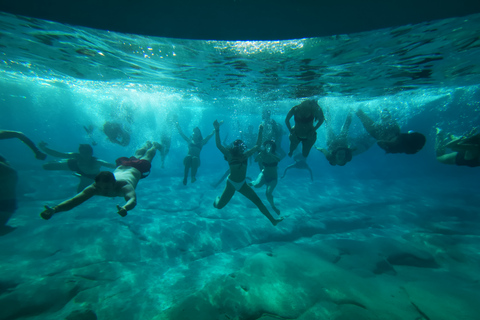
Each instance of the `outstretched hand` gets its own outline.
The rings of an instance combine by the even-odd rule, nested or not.
[[[127,210],[123,207],[122,207],[119,205],[117,205],[117,210],[118,210],[117,212],[120,216],[125,217],[127,214]]]
[[[41,218],[43,218],[45,220],[49,220],[55,213],[55,209],[50,207],[46,205],[44,206],[45,210],[40,213]]]
[[[219,129],[220,125],[224,124],[223,123],[223,120],[219,122],[216,120],[213,122],[214,129],[217,130]]]

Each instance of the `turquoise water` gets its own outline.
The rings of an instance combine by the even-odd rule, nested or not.
[[[357,34],[283,41],[201,41],[147,37],[94,30],[16,16],[0,14],[0,130],[20,130],[37,143],[44,140],[52,149],[75,153],[80,143],[95,143],[94,156],[113,163],[120,156],[130,156],[145,140],[160,141],[162,135],[172,132],[172,145],[162,170],[159,157],[154,158],[151,175],[138,183],[138,205],[125,219],[117,215],[115,206],[124,200],[97,197],[46,222],[38,216],[45,204],[54,205],[75,195],[78,178],[68,171],[45,171],[29,150],[17,140],[0,140],[0,152],[19,173],[18,209],[8,222],[11,230],[0,238],[0,319],[463,319],[477,319],[479,311],[479,208],[478,169],[439,164],[434,157],[435,126],[460,136],[479,125],[480,14]],[[427,145],[416,155],[387,154],[375,145],[343,167],[331,167],[321,154],[313,149],[307,161],[313,172],[313,183],[306,171],[291,169],[274,191],[275,202],[285,218],[275,229],[250,202],[237,193],[222,211],[211,206],[223,187],[212,187],[228,167],[212,140],[204,147],[196,183],[183,186],[183,160],[188,147],[165,118],[174,114],[187,136],[196,125],[205,136],[211,132],[214,119],[223,120],[222,135],[232,142],[250,125],[259,126],[263,109],[272,110],[272,118],[282,125],[289,109],[307,98],[316,98],[323,109],[329,109],[332,127],[338,132],[348,112],[360,108],[373,116],[387,107],[405,132],[412,129],[427,135]],[[124,148],[107,140],[101,129],[105,121],[120,121],[131,134],[130,144]],[[366,133],[355,116],[349,133],[353,139]],[[317,147],[325,146],[325,125],[318,130]],[[287,157],[278,164],[280,173],[294,161]],[[247,175],[255,179],[260,170],[252,164]],[[269,208],[263,188],[256,191]],[[283,137],[282,149],[288,150],[288,137]],[[94,128],[89,136],[84,125]]]

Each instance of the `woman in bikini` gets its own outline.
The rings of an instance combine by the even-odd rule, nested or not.
[[[290,150],[288,154],[290,158],[293,154],[293,153],[300,143],[302,143],[302,155],[306,158],[316,141],[317,135],[316,130],[321,126],[324,121],[323,111],[315,100],[306,100],[300,104],[291,108],[286,117],[285,122],[290,133],[289,137],[290,143]],[[293,116],[295,125],[291,128],[290,120]],[[317,121],[316,125],[314,127],[314,121]]]
[[[196,174],[198,169],[200,165],[200,153],[203,147],[210,139],[213,136],[214,132],[213,132],[204,139],[199,128],[195,127],[193,130],[192,136],[190,138],[185,135],[182,131],[180,126],[178,122],[176,124],[179,133],[182,137],[188,144],[188,153],[184,160],[184,167],[185,165],[183,184],[186,185],[189,171],[191,168],[191,183],[194,183],[196,180]]]
[[[238,140],[234,141],[233,146],[229,148],[225,148],[222,144],[220,138],[219,130],[220,124],[216,119],[213,124],[215,131],[215,139],[217,148],[221,151],[228,163],[230,168],[230,175],[228,176],[225,188],[221,196],[217,197],[214,203],[214,208],[221,209],[226,205],[237,191],[246,197],[256,205],[259,209],[269,220],[275,227],[284,218],[275,219],[270,213],[259,197],[249,185],[245,182],[247,168],[248,158],[258,151],[261,146],[263,126],[260,126],[256,145],[252,149],[245,151],[246,147],[242,140]]]
[[[255,159],[255,161],[259,163],[262,169],[261,173],[259,175],[255,181],[250,184],[252,187],[259,188],[266,184],[266,196],[274,211],[278,214],[280,214],[280,210],[275,206],[273,196],[273,192],[277,184],[278,180],[278,174],[277,170],[280,157],[276,155],[276,145],[274,140],[269,140],[264,142],[264,150],[261,151]]]

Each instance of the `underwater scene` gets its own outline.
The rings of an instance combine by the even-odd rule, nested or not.
[[[277,41],[229,41],[173,39],[109,32],[0,13],[0,319],[137,320],[209,319],[386,320],[479,320],[480,308],[480,221],[479,213],[480,117],[480,14],[352,34]]]

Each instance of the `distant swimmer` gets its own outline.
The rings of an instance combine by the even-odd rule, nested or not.
[[[39,143],[39,147],[48,155],[63,159],[60,161],[55,161],[49,162],[43,165],[44,170],[65,171],[70,171],[74,172],[76,176],[81,179],[77,188],[77,193],[85,188],[92,183],[93,180],[100,171],[101,166],[109,168],[116,168],[115,164],[93,157],[93,149],[91,145],[87,144],[80,144],[79,147],[78,152],[66,152],[68,153],[61,152],[48,148],[46,143],[43,141]]]
[[[256,162],[262,163],[263,168],[256,180],[250,184],[252,187],[259,188],[266,184],[266,197],[275,212],[279,215],[280,211],[274,204],[273,192],[277,184],[278,180],[278,164],[281,159],[276,153],[276,146],[275,141],[271,140],[263,142],[264,149],[259,153],[255,159]]]
[[[95,146],[97,145],[97,143],[94,139],[93,136],[94,126],[92,125],[88,125],[90,126],[83,126],[84,129],[89,137],[92,141],[92,145]]]
[[[194,128],[191,137],[187,137],[182,131],[180,126],[177,121],[176,126],[180,135],[188,144],[188,153],[183,162],[185,167],[184,171],[184,175],[183,184],[186,185],[187,183],[189,171],[191,170],[191,183],[194,183],[196,180],[196,174],[201,163],[200,160],[200,154],[203,147],[214,135],[214,130],[204,139],[199,128],[197,127]]]
[[[221,142],[219,129],[221,122],[215,121],[213,124],[215,131],[215,139],[217,148],[221,151],[230,168],[230,175],[228,176],[225,188],[221,196],[217,197],[213,204],[215,208],[220,209],[224,207],[232,198],[236,191],[238,191],[257,206],[264,216],[265,215],[275,227],[284,218],[276,219],[273,217],[255,192],[246,182],[246,175],[248,163],[248,158],[260,149],[262,138],[263,127],[260,126],[256,145],[252,148],[248,150],[242,140],[236,140],[231,147],[227,148],[223,146]]]
[[[14,229],[6,226],[7,223],[16,210],[17,206],[16,192],[18,180],[18,175],[16,171],[8,162],[4,157],[0,156],[0,235],[4,235]],[[28,146],[35,154],[36,159],[43,160],[46,158],[46,154],[42,153],[28,137],[22,133],[17,131],[12,131],[0,130],[0,140],[11,139],[18,139]]]
[[[290,133],[289,137],[290,143],[289,157],[291,157],[300,143],[302,143],[302,153],[305,159],[307,158],[313,145],[315,144],[317,138],[317,134],[316,130],[321,126],[324,121],[324,115],[322,110],[315,100],[306,100],[300,104],[291,108],[286,117],[285,122]],[[290,120],[293,116],[295,125],[291,127]],[[316,124],[314,125],[315,120]]]
[[[124,146],[128,146],[130,142],[130,135],[120,123],[108,121],[104,123],[103,127],[103,131],[109,140],[113,143],[120,144],[118,145]]]
[[[281,147],[284,131],[280,125],[273,119],[271,117],[271,110],[265,109],[262,113],[262,124],[264,128],[262,145],[266,141],[275,141],[276,147],[276,152],[278,156],[282,159],[286,156],[286,152]]]
[[[436,156],[438,161],[444,164],[456,165],[461,166],[476,167],[480,166],[480,134],[476,134],[476,129],[475,129],[463,136],[457,137],[444,132],[440,128],[436,128],[436,144],[435,142]],[[453,151],[447,154],[446,150],[450,149]]]
[[[371,136],[377,140],[377,145],[388,153],[396,153],[415,154],[423,148],[426,142],[426,138],[423,134],[416,132],[400,133],[400,127],[396,121],[391,117],[390,112],[386,109],[382,110],[379,121],[375,122],[359,108],[356,114],[362,123],[365,129]]]
[[[293,168],[298,169],[307,170],[310,174],[311,181],[313,181],[313,173],[306,160],[301,153],[297,153],[293,158],[295,162],[295,163],[290,165],[286,167],[283,174],[281,178],[283,179],[286,175],[287,171]]]
[[[147,141],[144,146],[136,151],[135,156],[129,158],[125,157],[118,158],[116,161],[117,167],[114,172],[104,171],[100,172],[95,178],[95,182],[89,186],[72,198],[61,203],[53,207],[45,206],[45,210],[40,215],[43,219],[47,220],[57,213],[71,210],[84,202],[94,196],[115,197],[124,197],[127,203],[123,206],[117,205],[117,212],[120,216],[125,217],[128,211],[132,210],[137,205],[137,199],[135,190],[140,179],[147,177],[151,168],[151,163],[157,151],[163,149],[159,143]]]

